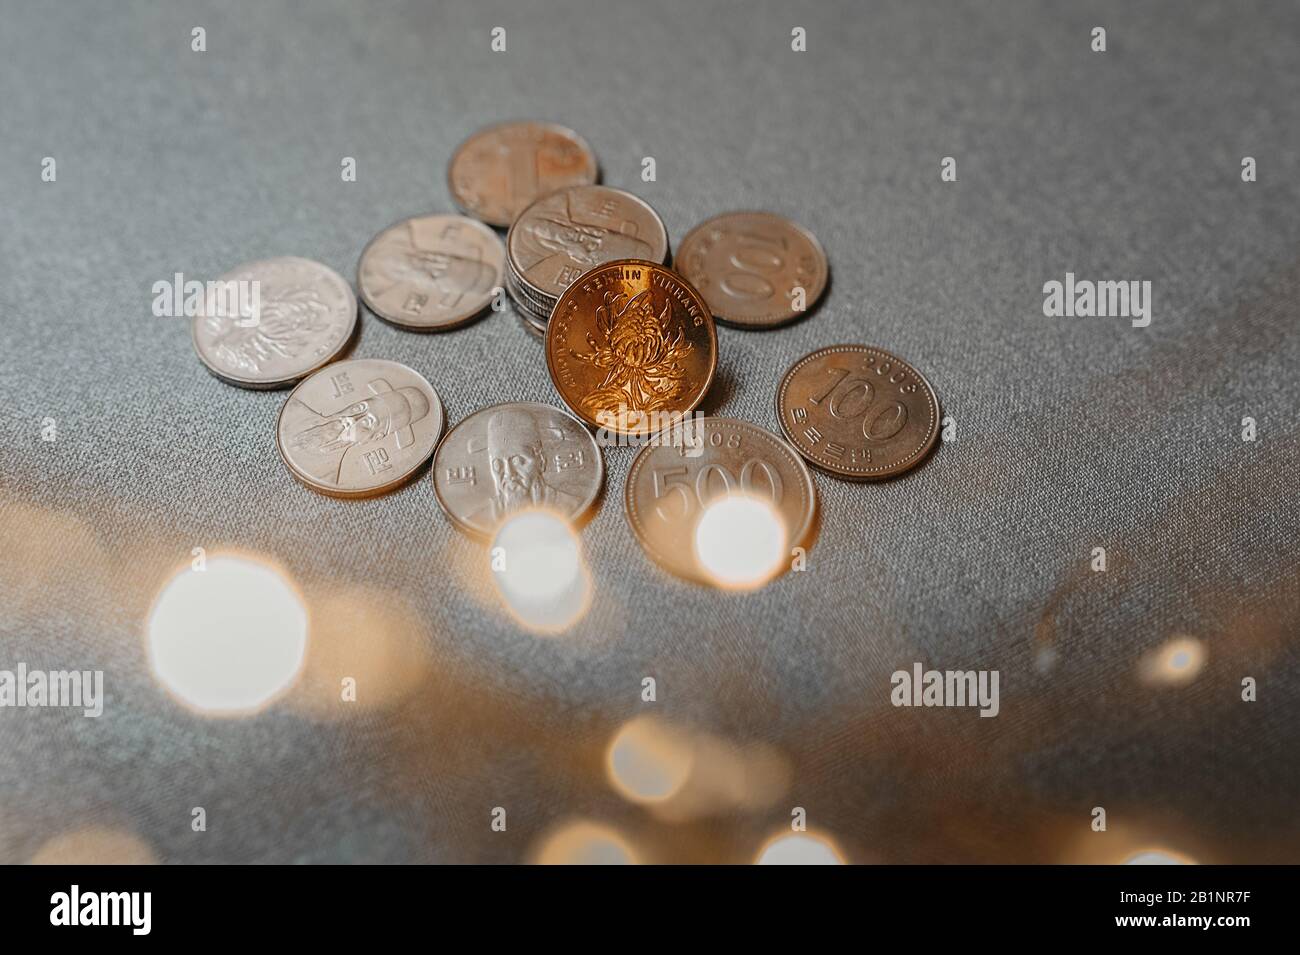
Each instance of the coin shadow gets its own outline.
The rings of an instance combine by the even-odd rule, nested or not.
[[[730,372],[718,369],[708,391],[697,408],[696,413],[708,416],[713,416],[735,395],[735,381]]]

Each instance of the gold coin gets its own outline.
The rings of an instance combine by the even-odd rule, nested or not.
[[[699,406],[713,379],[717,364],[717,338],[711,311],[697,291],[677,273],[651,261],[625,258],[599,265],[582,274],[560,297],[548,323],[545,344],[547,364],[553,382],[563,401],[584,423],[620,434],[641,434],[666,429]]]
[[[539,197],[569,186],[595,183],[598,175],[597,160],[589,145],[574,131],[553,123],[523,121],[502,123],[479,130],[457,148],[448,167],[448,185],[454,200],[467,213],[493,226],[508,227],[523,210]]]

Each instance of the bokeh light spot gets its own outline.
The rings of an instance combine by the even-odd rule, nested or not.
[[[640,860],[631,846],[616,830],[604,825],[582,820],[565,825],[548,836],[536,853],[535,860],[538,865],[615,865],[638,864]]]
[[[493,580],[503,601],[514,617],[526,628],[540,633],[558,633],[570,627],[585,614],[591,598],[591,582],[578,537],[569,522],[560,516],[546,510],[527,510],[512,517],[501,525],[493,541],[490,553]]]
[[[694,758],[694,749],[690,735],[674,731],[653,718],[643,717],[631,721],[623,726],[612,740],[607,753],[607,765],[611,783],[617,791],[630,801],[640,803],[662,802],[680,791],[691,774]]]
[[[221,716],[259,711],[293,685],[302,668],[306,649],[308,618],[302,600],[280,572],[260,560],[230,555],[209,556],[202,571],[186,565],[163,589],[153,607],[146,627],[150,667],[163,686],[183,703],[200,712]]]
[[[769,841],[760,852],[756,862],[761,865],[842,865],[845,861],[839,850],[829,838],[809,832],[784,834]]]
[[[1208,654],[1204,643],[1199,639],[1189,636],[1175,636],[1146,654],[1140,663],[1139,672],[1144,682],[1156,685],[1181,685],[1192,681],[1204,667]]]
[[[705,509],[696,526],[694,539],[696,559],[708,578],[722,588],[746,590],[760,587],[777,575],[787,563],[787,531],[783,519],[769,503],[749,495],[729,494],[718,498]]]

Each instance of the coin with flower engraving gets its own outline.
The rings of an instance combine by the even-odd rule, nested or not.
[[[520,212],[540,196],[568,186],[595,183],[598,173],[597,160],[589,145],[574,131],[553,123],[523,121],[502,123],[479,130],[457,148],[448,167],[449,189],[457,205],[467,213],[489,224],[503,228],[511,225]]]
[[[532,508],[549,509],[569,521],[576,520],[592,506],[600,492],[604,470],[602,453],[588,429],[566,412],[542,403],[517,402],[496,405],[477,411],[451,429],[436,451],[432,472],[435,495],[446,514],[459,526],[475,534],[490,536],[504,519],[517,512]]]
[[[508,264],[521,291],[550,304],[579,276],[596,265],[618,259],[643,259],[662,265],[667,259],[669,248],[667,231],[657,212],[647,203],[629,192],[606,186],[592,185],[563,189],[539,199],[522,212],[509,231],[506,239]]]
[[[351,287],[342,276],[321,263],[299,257],[280,257],[252,262],[240,266],[208,284],[191,328],[193,345],[199,358],[213,375],[231,384],[254,389],[269,389],[287,386],[338,357],[350,340],[357,322],[357,303]]]
[[[438,395],[423,375],[400,363],[375,359],[353,359],[328,366],[303,381],[292,391],[281,410],[277,425],[277,446],[292,475],[313,490],[337,497],[362,497],[382,493],[404,483],[432,455],[444,428],[444,410]]]
[[[750,545],[743,532],[720,542],[724,560],[715,563],[700,548],[701,521],[712,506],[724,498],[742,498],[756,508],[747,519],[772,532],[773,555],[781,567],[788,567],[789,549],[807,542],[816,508],[815,488],[807,466],[785,440],[758,426],[742,420],[718,417],[689,418],[681,427],[653,435],[633,459],[625,484],[625,514],[640,544],[655,561],[675,575],[720,584],[718,563],[744,563],[752,554],[725,552]]]
[[[682,241],[674,259],[674,267],[698,288],[719,322],[749,328],[770,328],[795,320],[813,307],[826,288],[828,273],[827,258],[818,240],[809,231],[781,216],[765,212],[731,212],[712,217],[691,230]]]
[[[358,286],[364,303],[379,317],[409,329],[425,331],[444,330],[461,326],[486,312],[502,283],[505,249],[495,232],[477,220],[457,215],[425,215],[404,220],[380,232],[363,251],[358,268]]]
[[[881,349],[859,345],[840,345],[821,349],[800,359],[784,375],[778,387],[776,408],[781,428],[796,449],[813,465],[837,477],[852,480],[872,480],[894,477],[915,467],[935,445],[939,431],[939,402],[931,384],[918,370],[905,361]]]
[[[565,404],[585,423],[621,434],[641,434],[662,429],[697,407],[713,381],[718,359],[716,331],[707,305],[691,285],[670,269],[651,261],[627,259],[602,264],[584,273],[560,297],[547,325],[544,347],[550,377]]]

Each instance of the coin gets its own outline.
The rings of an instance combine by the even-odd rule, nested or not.
[[[699,294],[675,272],[654,262],[628,259],[607,263],[587,271],[562,294],[548,323],[544,345],[550,377],[565,404],[587,425],[604,427],[622,435],[661,430],[674,419],[695,410],[713,381],[717,363],[717,338],[711,314]]]
[[[630,525],[643,548],[659,564],[674,574],[691,579],[711,581],[714,577],[699,563],[694,546],[695,529],[706,508],[724,495],[739,493],[767,502],[780,519],[789,548],[806,540],[815,514],[815,489],[808,468],[786,441],[758,426],[742,420],[718,417],[690,418],[678,432],[655,434],[633,459],[625,485],[625,508]]]
[[[554,301],[546,303],[528,293],[523,292],[519,286],[511,271],[507,269],[505,275],[505,288],[509,293],[512,301],[524,310],[532,317],[539,319],[544,325],[554,307]]]
[[[696,286],[711,308],[717,321],[749,328],[769,328],[793,321],[812,308],[825,290],[828,276],[827,258],[819,242],[809,231],[781,216],[764,212],[729,212],[711,218],[694,227],[681,242],[673,266]]]
[[[602,453],[588,429],[564,411],[541,403],[518,402],[500,404],[479,410],[456,425],[439,445],[434,460],[432,477],[436,498],[454,523],[474,533],[489,537],[509,514],[531,508],[550,509],[571,522],[587,511],[600,493],[604,469]]]
[[[605,186],[587,185],[560,190],[536,201],[520,214],[506,237],[508,263],[522,292],[551,304],[579,275],[599,264],[618,259],[642,259],[662,265],[668,256],[668,234],[661,219],[651,206],[629,192]]]
[[[363,251],[358,267],[358,286],[364,303],[379,317],[406,328],[418,330],[443,330],[461,326],[482,314],[490,305],[497,289],[501,287],[505,255],[503,246],[496,233],[478,221],[459,215],[425,215],[400,221],[376,235]]]
[[[809,462],[835,476],[851,480],[868,480],[892,477],[911,469],[930,451],[938,437],[939,405],[935,392],[924,376],[906,361],[880,349],[858,345],[841,345],[821,349],[800,359],[783,376],[777,394],[777,414],[783,432]]]
[[[297,479],[318,492],[341,497],[361,497],[382,493],[406,481],[432,454],[444,427],[444,411],[437,393],[419,373],[397,362],[374,359],[355,359],[337,363],[312,375],[295,388],[282,407],[277,424],[277,445],[287,466]]]
[[[248,388],[267,389],[287,386],[338,357],[351,338],[357,322],[357,301],[345,278],[323,264],[299,257],[280,257],[243,264],[211,284],[191,327],[195,352],[211,373],[229,383]]]
[[[596,155],[578,134],[562,126],[550,123],[523,121],[503,123],[478,130],[457,148],[448,167],[449,189],[457,205],[467,213],[493,226],[506,227],[511,225],[520,212],[540,196],[568,186],[595,183],[598,171]]]

